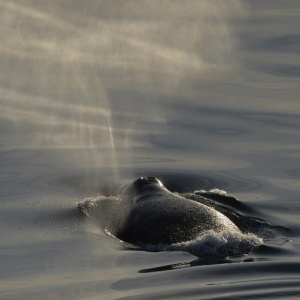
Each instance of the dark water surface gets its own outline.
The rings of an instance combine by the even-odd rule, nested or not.
[[[300,33],[300,2],[296,1],[181,1],[71,1],[5,0],[0,3],[0,67],[0,229],[1,234],[0,257],[0,299],[300,299],[300,198],[300,103]],[[291,229],[274,236],[264,237],[263,245],[256,247],[248,254],[213,261],[197,257],[185,251],[146,252],[124,243],[106,233],[96,221],[83,215],[75,205],[86,198],[97,198],[97,193],[106,196],[117,195],[121,188],[140,176],[159,177],[170,191],[182,193],[217,188],[228,192],[253,209],[254,215],[267,221]]]

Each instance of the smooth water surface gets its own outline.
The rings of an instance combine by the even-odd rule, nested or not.
[[[1,69],[0,80],[0,220],[1,238],[0,299],[298,299],[300,295],[300,224],[299,220],[300,130],[300,59],[300,3],[296,1],[205,1],[82,1],[3,0],[0,4]],[[256,215],[275,226],[283,226],[291,230],[275,236],[264,237],[263,244],[247,254],[227,258],[219,261],[199,258],[186,251],[142,251],[111,236],[78,210],[75,204],[89,198],[117,196],[123,186],[140,176],[156,176],[173,192],[185,193],[216,188],[227,191],[252,208]]]

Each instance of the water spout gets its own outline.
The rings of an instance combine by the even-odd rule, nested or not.
[[[236,38],[231,19],[243,16],[246,10],[244,2],[239,0],[227,1],[176,1],[129,1],[120,2],[117,9],[114,3],[103,1],[91,1],[88,7],[82,1],[82,6],[86,7],[85,13],[75,9],[72,15],[64,15],[66,7],[53,3],[47,7],[43,4],[33,5],[10,1],[5,1],[0,4],[1,45],[0,52],[3,58],[1,65],[6,71],[1,74],[1,122],[9,123],[10,130],[19,135],[18,139],[10,140],[8,134],[4,138],[6,147],[11,148],[81,149],[82,157],[69,155],[65,158],[75,164],[85,164],[99,168],[113,169],[116,178],[121,162],[126,164],[129,169],[133,159],[137,160],[141,149],[151,149],[165,140],[170,130],[170,119],[174,119],[173,109],[180,101],[175,97],[197,96],[192,86],[201,79],[210,80],[225,74],[238,63],[235,48]]]

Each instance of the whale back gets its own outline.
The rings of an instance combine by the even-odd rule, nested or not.
[[[126,242],[138,244],[170,244],[188,241],[194,239],[210,230],[217,232],[227,229],[235,231],[240,231],[226,216],[203,204],[179,196],[168,191],[161,183],[151,179],[139,179],[126,189],[123,194],[123,198],[131,199],[131,207],[122,227],[117,231],[117,237]]]

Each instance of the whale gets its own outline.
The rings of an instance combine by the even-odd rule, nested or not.
[[[132,183],[123,188],[120,196],[123,219],[115,234],[117,238],[125,242],[138,245],[149,244],[163,244],[170,245],[190,241],[198,238],[210,232],[219,233],[226,230],[235,233],[241,233],[240,229],[227,217],[220,212],[202,203],[188,199],[170,191],[164,186],[160,180],[154,177],[140,177]]]

